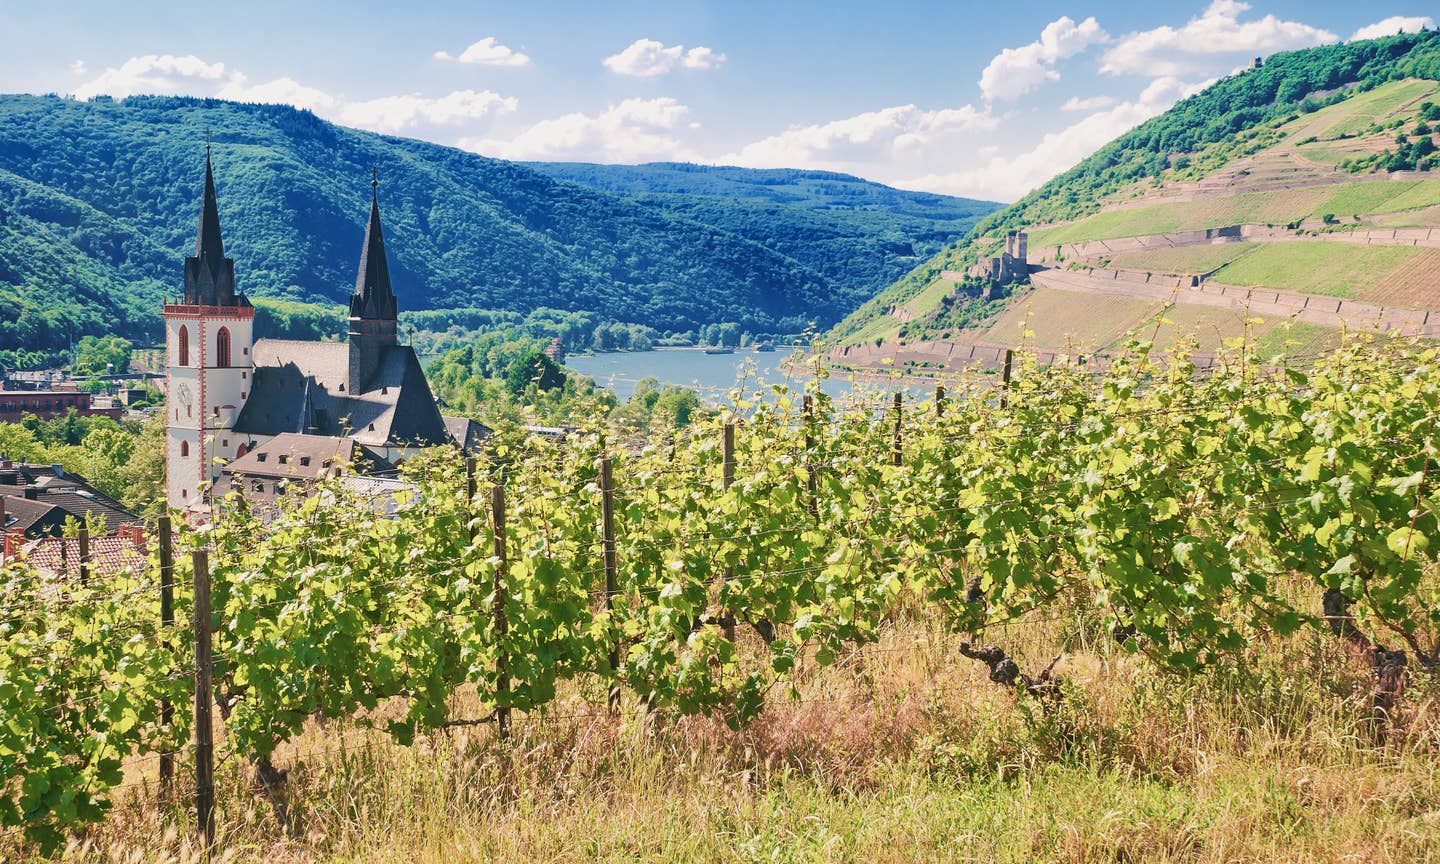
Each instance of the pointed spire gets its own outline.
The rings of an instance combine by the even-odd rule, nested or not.
[[[351,299],[351,318],[390,320],[397,318],[397,303],[392,289],[378,206],[378,169],[372,168],[372,203],[362,251],[354,294]]]
[[[218,306],[249,305],[243,296],[237,298],[234,288],[233,260],[225,257],[219,219],[209,137],[207,132],[205,174],[194,256],[186,258],[184,272],[184,295],[186,304]]]
[[[211,272],[213,278],[217,275],[224,257],[224,251],[218,214],[218,206],[213,175],[213,170],[210,152],[210,145],[207,140],[204,189],[196,241],[195,256],[201,260]]]

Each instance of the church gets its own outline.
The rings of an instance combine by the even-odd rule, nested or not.
[[[264,462],[266,448],[322,439],[351,442],[385,463],[396,464],[420,448],[458,443],[447,424],[457,429],[457,418],[442,418],[414,349],[398,343],[397,300],[391,284],[378,204],[378,180],[372,180],[372,201],[349,310],[348,339],[341,343],[253,338],[254,308],[243,292],[237,292],[233,260],[224,254],[210,153],[207,145],[204,185],[194,254],[184,260],[183,296],[164,306],[167,377],[166,434],[167,497],[169,506],[198,516],[208,510],[209,494],[227,465],[251,454]],[[276,454],[270,463],[288,462],[288,454]]]

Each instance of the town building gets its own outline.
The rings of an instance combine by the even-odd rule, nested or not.
[[[224,255],[211,157],[207,146],[203,195],[194,255],[185,259],[183,296],[165,305],[167,393],[167,500],[172,507],[198,514],[208,509],[210,492],[227,466],[286,434],[349,440],[393,465],[422,448],[453,443],[414,351],[397,340],[397,299],[391,283],[378,203],[378,179],[372,180],[372,201],[350,307],[348,339],[340,343],[254,338],[254,308],[237,286],[233,260]]]
[[[261,515],[272,513],[278,506],[278,499],[292,491],[304,491],[324,479],[349,475],[394,474],[396,467],[379,453],[351,437],[332,437],[294,433],[282,433],[222,467],[213,496],[217,500],[237,491],[254,512]]]
[[[0,533],[28,540],[45,537],[62,537],[67,521],[102,523],[107,531],[141,525],[141,518],[126,510],[122,504],[91,486],[88,482],[56,465],[39,465],[0,459]]]
[[[66,416],[72,410],[79,416],[103,416],[119,419],[125,410],[108,398],[98,401],[89,393],[71,386],[55,385],[46,389],[24,390],[0,389],[0,422],[18,422],[27,414],[43,419]]]

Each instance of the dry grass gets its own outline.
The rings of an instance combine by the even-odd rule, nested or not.
[[[797,702],[777,692],[759,721],[737,733],[715,718],[668,719],[631,712],[615,720],[576,693],[547,716],[521,717],[510,742],[498,742],[489,729],[434,734],[405,749],[372,734],[315,724],[276,760],[291,771],[287,793],[296,822],[293,839],[279,833],[269,804],[232,760],[221,767],[219,861],[319,861],[1064,861],[1068,862],[1423,861],[1440,859],[1440,787],[1437,782],[1436,692],[1424,685],[1411,686],[1404,734],[1376,750],[1360,721],[1369,685],[1365,669],[1331,641],[1313,635],[1266,647],[1231,670],[1187,678],[1160,674],[1092,633],[1078,613],[1071,619],[1032,623],[989,634],[1032,669],[1063,649],[1064,696],[1054,711],[986,681],[981,667],[958,656],[955,639],[915,620],[895,625],[877,645],[800,676]],[[67,861],[199,861],[184,807],[141,792],[119,806],[108,821],[71,845]]]

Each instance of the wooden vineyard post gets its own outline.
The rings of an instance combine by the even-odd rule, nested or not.
[[[892,464],[897,467],[902,464],[903,428],[903,393],[897,390],[893,398],[893,411],[894,419],[892,455]]]
[[[935,409],[937,418],[943,417],[945,408],[945,404],[946,392],[943,384],[937,384],[935,392]]]
[[[214,844],[214,747],[212,723],[212,666],[210,580],[207,551],[197,549],[193,554],[195,655],[194,664],[194,714],[193,723],[195,740],[196,772],[195,806],[198,832],[204,837],[207,850]]]
[[[510,709],[507,704],[509,695],[508,654],[503,645],[508,631],[505,606],[505,585],[508,567],[505,516],[505,491],[503,485],[497,484],[492,487],[492,515],[494,534],[494,553],[497,563],[494,573],[493,589],[494,595],[493,607],[495,636],[500,647],[496,657],[496,708],[495,713],[498,734],[503,740],[509,736]]]
[[[1006,349],[1004,357],[1004,362],[1002,376],[1002,392],[1000,402],[1000,407],[1004,409],[1008,407],[1008,393],[1011,381],[1013,361],[1013,349]]]
[[[807,506],[812,516],[818,516],[817,483],[817,470],[813,456],[814,440],[812,428],[814,421],[814,401],[812,396],[808,394],[803,397],[803,421],[804,427],[803,444],[805,453],[807,478],[806,482],[808,499]]]
[[[82,586],[88,584],[90,573],[90,564],[91,560],[90,549],[90,537],[88,524],[83,523],[79,526],[78,535],[79,559],[79,578]]]
[[[167,639],[170,631],[174,626],[174,583],[173,538],[171,518],[167,515],[159,517],[157,528],[160,587],[160,625]],[[173,782],[174,768],[174,753],[167,751],[161,753],[159,761],[159,779],[162,791],[168,791]],[[168,730],[173,724],[174,706],[165,698],[160,705],[160,720],[162,727]]]
[[[735,446],[735,427],[733,422],[728,422],[723,426],[722,449],[722,476],[723,488],[729,490],[734,482],[735,462],[734,450]],[[723,613],[722,617],[725,638],[733,644],[736,637],[734,618],[727,613]],[[733,567],[726,567],[724,574],[724,581],[729,583],[735,576]]]
[[[613,617],[618,589],[618,569],[616,557],[616,543],[614,523],[613,468],[610,457],[603,457],[601,461],[601,485],[603,562],[604,570],[606,611],[610,614],[612,628],[614,624]],[[621,693],[618,681],[621,653],[619,629],[614,627],[616,635],[609,654],[610,673],[618,677],[609,690],[608,704],[610,712],[615,715],[619,710]]]
[[[465,509],[469,539],[473,544],[476,534],[476,528],[474,520],[474,507],[477,490],[476,472],[477,468],[477,461],[475,457],[468,457],[465,464],[466,468],[466,505]]]

